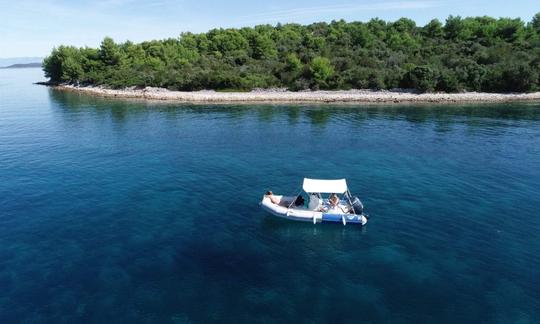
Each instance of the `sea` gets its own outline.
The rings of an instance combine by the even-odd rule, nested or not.
[[[100,98],[55,90],[32,83],[46,79],[40,69],[0,69],[0,323],[540,323],[540,103],[408,105],[322,104],[193,104]],[[362,200],[370,221],[364,226],[323,223],[316,225],[276,218],[260,209],[259,202],[267,190],[286,195],[298,194],[304,178],[346,179],[351,192]]]

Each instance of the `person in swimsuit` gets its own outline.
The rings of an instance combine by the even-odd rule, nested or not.
[[[329,198],[328,202],[330,206],[330,207],[334,208],[338,207],[340,201],[338,195],[334,193],[332,193]]]
[[[265,196],[269,198],[271,202],[277,205],[281,204],[280,203],[280,199],[274,196],[272,191],[267,191],[265,195]]]

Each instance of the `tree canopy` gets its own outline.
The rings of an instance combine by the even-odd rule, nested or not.
[[[151,86],[179,90],[221,89],[244,90],[259,88],[285,87],[292,90],[369,88],[375,89],[412,88],[423,92],[442,91],[530,92],[540,90],[540,12],[528,24],[519,19],[482,17],[468,17],[450,16],[444,24],[435,19],[424,26],[417,26],[413,20],[402,18],[391,23],[376,18],[366,22],[346,22],[342,20],[308,25],[288,24],[274,26],[266,25],[237,29],[214,29],[201,34],[185,33],[174,39],[156,40],[135,44],[131,42],[117,43],[107,36],[98,49],[58,45],[44,61],[44,72],[51,82],[110,86],[114,88]]]

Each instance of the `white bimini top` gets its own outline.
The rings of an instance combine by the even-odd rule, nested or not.
[[[348,189],[347,184],[345,179],[328,180],[304,178],[303,186],[303,190],[308,193],[334,193],[341,194],[345,193]]]

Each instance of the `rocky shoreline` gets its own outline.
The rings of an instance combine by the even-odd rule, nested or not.
[[[476,92],[456,93],[418,93],[411,91],[399,89],[388,91],[358,90],[322,91],[306,91],[294,92],[281,89],[264,89],[247,92],[219,92],[208,90],[188,92],[184,91],[172,91],[165,89],[148,87],[143,89],[129,88],[119,90],[96,86],[54,85],[40,82],[55,89],[65,91],[70,91],[98,96],[108,97],[185,102],[218,103],[251,103],[255,102],[278,103],[480,103],[484,102],[497,103],[525,101],[540,101],[540,92],[528,93],[511,93],[507,94],[497,93],[480,93]]]

